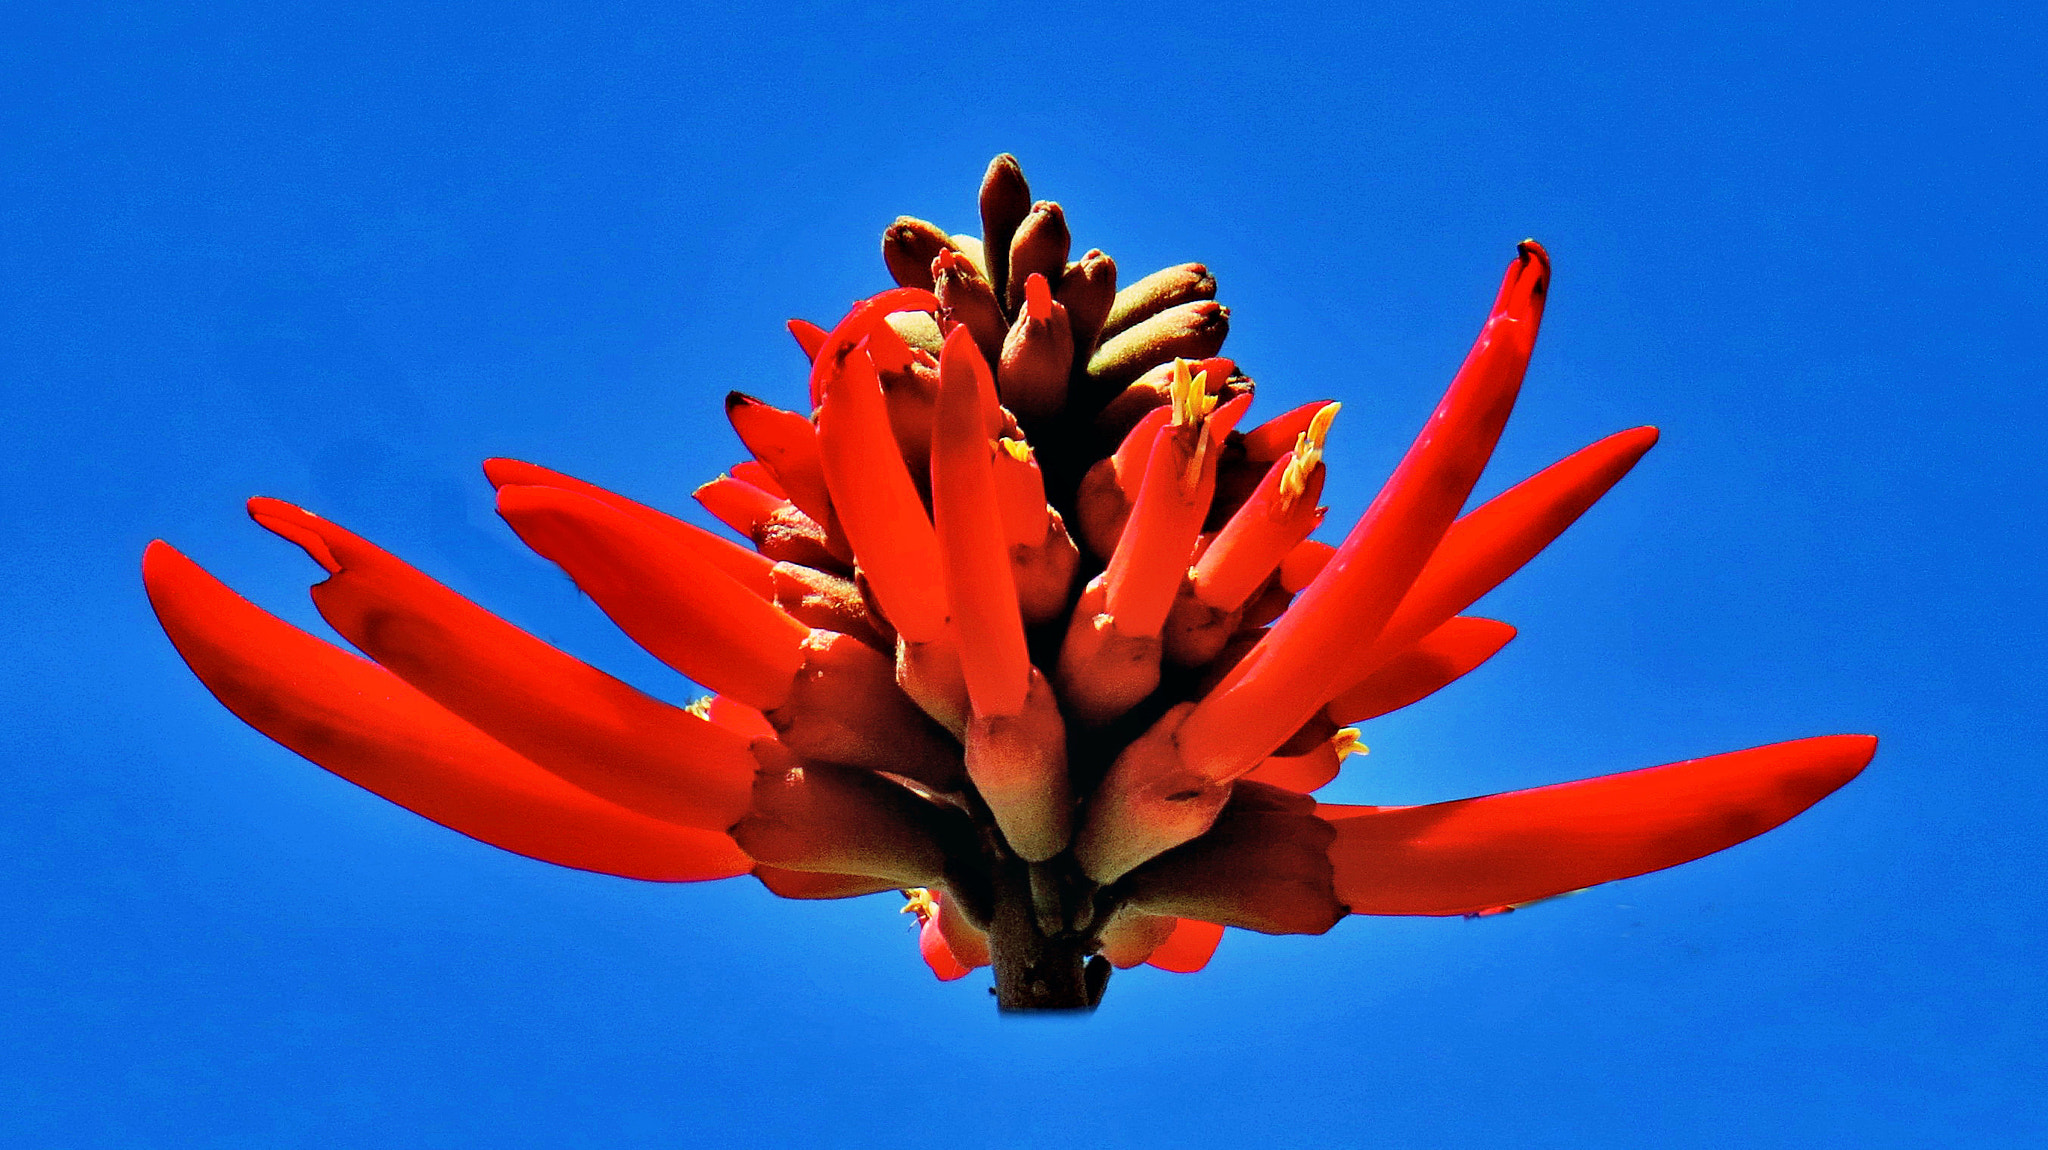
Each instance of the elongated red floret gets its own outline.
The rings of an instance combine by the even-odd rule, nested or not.
[[[1532,351],[1548,279],[1548,260],[1539,246],[1526,242],[1517,261],[1510,265],[1489,320],[1445,396],[1394,473],[1325,568],[1248,657],[1197,708],[1179,734],[1186,763],[1200,773],[1221,778],[1249,770],[1327,701],[1333,689],[1364,671],[1351,668],[1381,631],[1455,518],[1479,476],[1508,417]]]
[[[810,632],[771,603],[760,600],[691,550],[678,546],[638,520],[587,497],[559,489],[513,485],[498,490],[499,513],[531,548],[558,564],[623,631],[665,663],[707,687],[768,712],[783,702],[803,661],[802,644]]]
[[[538,465],[510,459],[496,458],[484,462],[484,472],[495,489],[511,485],[554,487],[584,495],[637,518],[683,546],[696,550],[707,560],[764,599],[774,599],[773,561],[750,549],[677,518],[580,479]]]
[[[1330,851],[1338,896],[1355,914],[1454,916],[1511,906],[1684,863],[1744,841],[1783,823],[1858,775],[1876,750],[1871,736],[1842,735],[1810,738],[1558,785],[1424,806],[1392,808],[1322,806],[1319,814],[1337,829]]]
[[[672,822],[723,832],[745,813],[754,767],[745,738],[658,700],[554,648],[490,613],[361,538],[317,516],[276,500],[258,499],[250,503],[252,519],[307,549],[330,573],[311,593],[323,616],[351,643],[461,718],[533,762],[604,798]]]
[[[168,545],[157,541],[144,554],[144,580],[159,619],[186,662],[221,702],[251,726],[337,775],[460,833],[526,856],[574,868],[655,881],[696,881],[744,874],[753,864],[726,835],[654,819],[599,798],[532,763],[461,720],[388,671],[289,625],[243,599]]]

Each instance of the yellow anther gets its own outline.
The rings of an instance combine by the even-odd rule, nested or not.
[[[1346,727],[1338,731],[1331,739],[1331,745],[1340,763],[1353,754],[1368,754],[1370,749],[1360,742],[1361,731],[1357,728]]]
[[[1023,440],[1004,437],[997,439],[998,446],[1017,462],[1028,463],[1032,461],[1034,452],[1029,443]]]
[[[1279,488],[1280,509],[1284,511],[1305,493],[1308,481],[1315,468],[1321,464],[1324,446],[1331,424],[1341,407],[1340,403],[1333,402],[1323,405],[1313,416],[1307,430],[1299,434],[1288,465],[1281,478]]]
[[[685,710],[701,719],[710,720],[710,707],[714,696],[707,695],[699,697],[686,705]]]
[[[1196,425],[1214,410],[1219,397],[1208,393],[1208,372],[1190,373],[1190,361],[1176,357],[1169,383],[1169,396],[1172,407],[1172,424],[1179,427]]]
[[[899,913],[913,913],[920,924],[929,921],[938,914],[938,905],[935,896],[926,888],[908,888],[901,891],[907,901],[905,906],[899,909]]]

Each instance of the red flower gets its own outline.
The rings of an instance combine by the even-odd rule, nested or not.
[[[1346,914],[1483,914],[1688,861],[1769,830],[1848,781],[1875,753],[1869,736],[1814,738],[1523,792],[1406,808],[1322,805],[1310,797],[1358,747],[1358,724],[1423,698],[1492,657],[1515,633],[1507,624],[1458,614],[1533,556],[1621,478],[1657,439],[1651,427],[1611,435],[1461,516],[1510,410],[1534,345],[1550,274],[1541,246],[1523,243],[1475,346],[1403,462],[1338,548],[1312,541],[1334,403],[1308,405],[1241,431],[1254,385],[1219,353],[1229,318],[1201,265],[1170,268],[1117,291],[1114,262],[1094,250],[1072,263],[1061,209],[1033,201],[1013,160],[998,157],[982,187],[983,241],[903,218],[885,233],[884,256],[901,286],[862,303],[832,331],[791,321],[812,363],[809,416],[734,393],[726,413],[753,457],[697,494],[750,548],[565,475],[510,460],[486,463],[502,517],[525,542],[560,566],[634,640],[715,695],[678,709],[545,645],[341,527],[273,499],[251,500],[252,518],[303,548],[329,575],[312,589],[318,610],[367,660],[263,613],[161,541],[145,552],[144,580],[167,633],[204,684],[244,721],[322,766],[459,832],[547,862],[641,879],[688,882],[750,874],[785,898],[837,898],[905,888],[926,962],[945,980],[992,963],[1004,1008],[1093,1007],[1112,966],[1200,970],[1227,925],[1271,933],[1322,933]]]

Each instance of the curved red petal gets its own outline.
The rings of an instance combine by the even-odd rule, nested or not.
[[[893,881],[865,876],[796,871],[756,864],[751,873],[770,891],[779,897],[796,900],[826,900],[857,897],[898,889]]]
[[[1606,437],[1547,468],[1458,519],[1447,532],[1361,664],[1371,666],[1395,654],[1494,588],[1542,551],[1631,470],[1659,438],[1656,427],[1639,427]]]
[[[981,715],[1014,715],[1022,710],[1029,684],[1030,666],[1009,547],[1002,531],[992,455],[997,450],[987,432],[980,393],[987,388],[989,371],[965,326],[956,327],[943,347],[931,463],[932,493],[946,598],[958,633],[972,639],[959,645],[962,670],[975,713]]]
[[[828,338],[828,332],[818,325],[799,318],[791,318],[785,325],[807,358],[813,359]]]
[[[459,833],[525,856],[574,868],[654,881],[694,881],[742,875],[753,864],[726,835],[665,822],[605,801],[537,766],[453,715],[394,675],[286,623],[240,597],[161,540],[145,551],[144,582],[163,628],[195,674],[236,715],[272,739],[340,776]]]
[[[722,833],[745,813],[754,770],[747,740],[654,698],[552,647],[490,613],[358,536],[291,504],[261,498],[250,501],[250,515],[261,525],[302,545],[329,566],[330,577],[311,591],[321,614],[350,642],[438,703],[517,753],[602,798],[660,818]]]
[[[1311,471],[1304,490],[1290,500],[1281,494],[1283,480],[1293,463],[1291,454],[1274,461],[1246,501],[1238,507],[1195,564],[1190,577],[1200,602],[1221,611],[1235,611],[1244,606],[1296,547],[1320,524],[1323,512],[1316,506],[1324,483],[1325,469],[1319,464]]]
[[[776,479],[759,462],[750,459],[735,463],[729,469],[729,475],[733,478],[752,485],[780,499],[788,500],[788,493]]]
[[[1242,777],[1242,781],[1258,782],[1305,794],[1316,790],[1334,780],[1340,771],[1342,760],[1331,743],[1325,742],[1300,755],[1270,756]]]
[[[703,709],[705,718],[710,722],[740,735],[749,740],[765,737],[776,738],[776,731],[760,711],[736,700],[720,695],[712,695]]]
[[[1476,617],[1456,617],[1445,622],[1402,653],[1332,700],[1325,710],[1329,717],[1340,725],[1364,722],[1410,705],[1436,692],[1484,663],[1516,636],[1516,629],[1507,623]]]
[[[555,488],[515,486],[498,489],[498,512],[531,548],[558,564],[626,634],[668,665],[718,693],[729,694],[766,712],[782,704],[803,661],[802,644],[810,632],[774,605],[755,596],[698,555],[632,517],[585,496]]]
[[[744,445],[798,508],[828,529],[835,521],[833,506],[821,468],[817,432],[809,417],[782,409],[736,391],[728,393],[725,406],[727,417]]]
[[[961,962],[953,953],[939,926],[937,919],[933,918],[922,923],[919,932],[919,947],[921,956],[940,981],[954,981],[968,976],[972,969]]]
[[[1192,973],[1200,971],[1207,965],[1221,941],[1225,928],[1218,924],[1182,918],[1168,940],[1153,952],[1146,964],[1175,973]]]
[[[584,495],[641,520],[651,528],[665,533],[680,545],[691,548],[760,597],[773,600],[775,589],[771,572],[774,562],[750,549],[684,521],[590,483],[544,467],[512,459],[496,458],[485,461],[483,468],[494,489],[512,485],[554,487]]]
[[[1197,708],[1180,732],[1187,765],[1206,775],[1225,779],[1250,769],[1327,702],[1334,688],[1370,669],[1356,665],[1386,625],[1475,485],[1511,410],[1533,347],[1548,281],[1548,260],[1539,246],[1526,242],[1516,262],[1511,264],[1486,325],[1444,397],[1394,473],[1325,568],[1255,649]]]
[[[1810,738],[1553,786],[1417,807],[1383,808],[1322,807],[1319,813],[1337,829],[1330,851],[1338,896],[1353,913],[1387,915],[1457,915],[1519,904],[1687,862],[1749,839],[1790,819],[1855,777],[1873,757],[1877,740],[1871,736],[1844,735]]]
[[[931,577],[941,564],[937,536],[898,447],[875,368],[861,349],[848,347],[843,355],[834,355],[837,338],[818,362],[824,393],[818,416],[818,433],[824,474],[845,535],[884,613],[904,638],[916,644],[942,639],[947,619],[943,591]]]
[[[692,495],[710,513],[735,531],[753,538],[780,512],[794,511],[794,505],[786,498],[732,475],[722,475],[699,486]]]
[[[584,495],[641,520],[646,525],[669,536],[677,544],[695,550],[707,560],[763,599],[774,598],[773,561],[746,547],[694,525],[590,483],[544,467],[512,459],[497,458],[486,460],[483,467],[494,489],[512,485],[552,487]]]

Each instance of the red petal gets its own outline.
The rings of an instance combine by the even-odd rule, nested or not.
[[[1295,499],[1282,501],[1280,486],[1293,461],[1291,453],[1273,462],[1248,499],[1234,512],[1195,565],[1191,577],[1198,598],[1208,606],[1227,612],[1241,609],[1287,556],[1320,524],[1324,513],[1317,506],[1327,470],[1320,463],[1311,471],[1305,489]]]
[[[1192,919],[1179,919],[1174,933],[1146,960],[1149,965],[1175,973],[1193,973],[1202,969],[1208,964],[1223,936],[1224,926]]]
[[[1187,763],[1198,772],[1226,779],[1250,769],[1329,700],[1333,686],[1355,678],[1350,669],[1381,631],[1452,522],[1477,480],[1509,415],[1533,346],[1548,279],[1548,262],[1540,247],[1526,242],[1516,263],[1511,264],[1489,320],[1442,401],[1394,473],[1316,581],[1291,606],[1260,645],[1197,708],[1179,734]]]
[[[1619,481],[1658,440],[1657,428],[1642,427],[1612,435],[1549,467],[1460,518],[1450,528],[1361,664],[1372,665],[1391,657],[1498,585],[1546,547]]]
[[[1241,443],[1246,459],[1253,463],[1272,463],[1290,454],[1300,434],[1307,431],[1315,416],[1330,401],[1318,400],[1300,406],[1273,418],[1243,433]]]
[[[814,359],[830,333],[821,327],[806,320],[793,318],[787,321],[787,328],[797,342],[807,358]]]
[[[958,961],[969,968],[987,967],[991,961],[987,934],[969,920],[960,908],[959,900],[949,892],[933,891],[932,896],[940,911],[933,920],[951,952]]]
[[[557,563],[632,639],[675,669],[718,693],[729,694],[766,712],[782,704],[803,661],[801,646],[810,632],[771,603],[763,602],[697,555],[631,517],[587,497],[555,488],[510,486],[499,489],[498,511],[531,548]]]
[[[750,741],[755,738],[776,737],[776,732],[763,714],[754,708],[725,696],[713,695],[704,709],[706,720],[743,736]]]
[[[535,765],[451,714],[392,674],[277,619],[236,594],[160,540],[144,553],[143,577],[158,618],[190,667],[225,706],[264,734],[344,778],[451,829],[507,850],[559,865],[647,880],[692,881],[741,875],[752,865],[727,836],[654,819],[602,800]]]
[[[1324,710],[1339,725],[1363,722],[1415,703],[1466,674],[1496,654],[1517,632],[1510,624],[1476,617],[1457,617],[1447,621],[1402,654],[1385,663],[1379,669],[1335,698]]]
[[[961,963],[953,953],[939,926],[937,918],[926,920],[919,928],[919,946],[921,956],[940,981],[952,981],[967,977],[971,972],[971,968]]]
[[[962,669],[975,712],[980,715],[1015,715],[1022,709],[1029,682],[1030,667],[1008,545],[1001,528],[992,456],[996,449],[986,432],[980,398],[990,373],[965,326],[960,326],[946,339],[941,364],[941,383],[932,448],[933,503],[941,549],[941,572],[955,627],[968,640],[960,645]]]
[[[1340,771],[1342,761],[1331,744],[1325,741],[1307,752],[1297,755],[1269,756],[1257,767],[1243,776],[1242,780],[1262,783],[1305,794],[1316,790],[1334,780]]]
[[[794,510],[794,505],[787,499],[734,476],[723,475],[698,487],[692,495],[710,513],[735,531],[753,538],[779,511]]]
[[[896,443],[876,369],[860,349],[851,348],[833,360],[830,349],[818,362],[825,394],[817,417],[823,468],[843,530],[885,615],[904,638],[915,644],[942,639],[947,618],[942,590],[931,576],[941,565],[937,537]]]
[[[759,462],[752,460],[744,460],[734,464],[728,469],[731,477],[752,485],[780,499],[788,500],[788,493],[776,479]]]
[[[893,881],[864,876],[794,871],[757,864],[751,873],[772,893],[783,898],[798,900],[826,900],[864,896],[898,888]]]
[[[351,643],[459,717],[526,758],[607,800],[663,819],[722,833],[745,813],[754,771],[746,740],[638,691],[507,623],[354,534],[290,504],[261,498],[250,501],[250,515],[261,525],[304,547],[331,572],[311,593],[322,615]]]
[[[1417,807],[1385,808],[1324,806],[1320,812],[1338,831],[1330,851],[1338,896],[1354,913],[1388,915],[1457,915],[1519,904],[1688,862],[1761,834],[1804,810],[1856,776],[1876,752],[1874,737],[1844,735],[1811,738],[1547,787]]]
[[[781,409],[734,390],[728,394],[725,406],[727,417],[744,445],[799,509],[829,529],[835,521],[833,505],[822,473],[816,429],[810,419],[798,413]]]
[[[552,487],[584,495],[637,518],[651,528],[663,532],[680,545],[696,550],[708,561],[764,599],[774,599],[773,561],[750,549],[681,520],[574,477],[522,461],[498,458],[486,460],[483,467],[494,488],[516,485]]]

